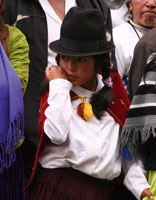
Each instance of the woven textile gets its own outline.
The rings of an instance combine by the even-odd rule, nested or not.
[[[139,158],[143,157],[143,155],[139,155],[140,153],[140,147],[144,144],[150,139],[154,137],[156,137],[156,64],[155,59],[151,59],[153,60],[147,65],[145,74],[144,75],[142,79],[134,97],[133,98],[124,126],[121,133],[121,143],[123,147],[122,152],[123,155],[127,160],[140,157]]]
[[[3,48],[1,42],[0,44],[0,113],[1,111],[0,118],[0,173],[3,173],[4,168],[8,169],[15,161],[16,157],[15,150],[15,145],[19,142],[21,138],[24,138],[24,128],[23,107],[23,102],[22,89],[21,82],[19,78],[13,68]]]

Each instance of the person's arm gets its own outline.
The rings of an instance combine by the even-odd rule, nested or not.
[[[153,197],[150,191],[150,185],[149,185],[145,176],[144,171],[142,167],[141,162],[139,161],[136,163],[132,163],[132,161],[127,161],[123,160],[124,170],[126,174],[124,181],[125,186],[133,193],[138,200],[143,199],[143,197],[148,196],[149,199],[153,199]]]
[[[24,35],[20,30],[15,27],[12,27],[8,26],[9,32],[9,45],[8,43],[9,49],[9,59],[12,64],[14,68],[14,69],[19,77],[21,81],[22,85],[23,93],[24,94],[28,82],[29,68],[29,47],[26,39]]]
[[[45,111],[45,115],[47,119],[45,120],[44,127],[44,131],[45,133],[51,141],[53,143],[58,145],[64,142],[67,138],[67,137],[69,130],[70,121],[72,113],[72,110],[70,96],[70,92],[72,85],[69,81],[62,79],[54,79],[56,80],[51,80],[49,83],[49,93],[48,102],[49,106]]]
[[[45,71],[46,77],[49,82],[49,93],[48,102],[49,106],[45,111],[45,115],[47,119],[45,120],[44,127],[44,131],[51,141],[53,143],[58,145],[64,142],[67,138],[69,130],[71,116],[72,114],[72,109],[70,95],[70,91],[72,87],[72,84],[67,80],[67,76],[66,73],[61,67],[57,66],[50,66],[52,67],[47,67]]]

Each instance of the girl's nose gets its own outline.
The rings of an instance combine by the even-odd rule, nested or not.
[[[75,73],[76,69],[77,69],[75,64],[73,64],[75,63],[71,61],[67,63],[68,67],[67,65],[68,70],[72,71],[73,72],[74,71]]]

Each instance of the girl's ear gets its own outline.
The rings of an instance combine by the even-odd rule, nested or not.
[[[133,5],[132,7],[132,2],[129,2],[129,14],[132,15],[133,11],[133,7],[132,9]]]

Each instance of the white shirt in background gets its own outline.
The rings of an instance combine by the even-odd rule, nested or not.
[[[125,2],[119,9],[111,9],[112,24],[112,26],[113,28],[120,25],[128,20],[129,15],[128,8]]]
[[[39,0],[40,3],[46,15],[48,28],[48,62],[48,66],[55,65],[56,65],[56,61],[55,60],[56,54],[50,50],[49,45],[52,41],[58,40],[60,37],[60,29],[62,22],[62,21],[57,15],[52,7],[48,1],[49,0]],[[65,0],[65,15],[71,7],[76,6],[76,4],[75,0]]]

